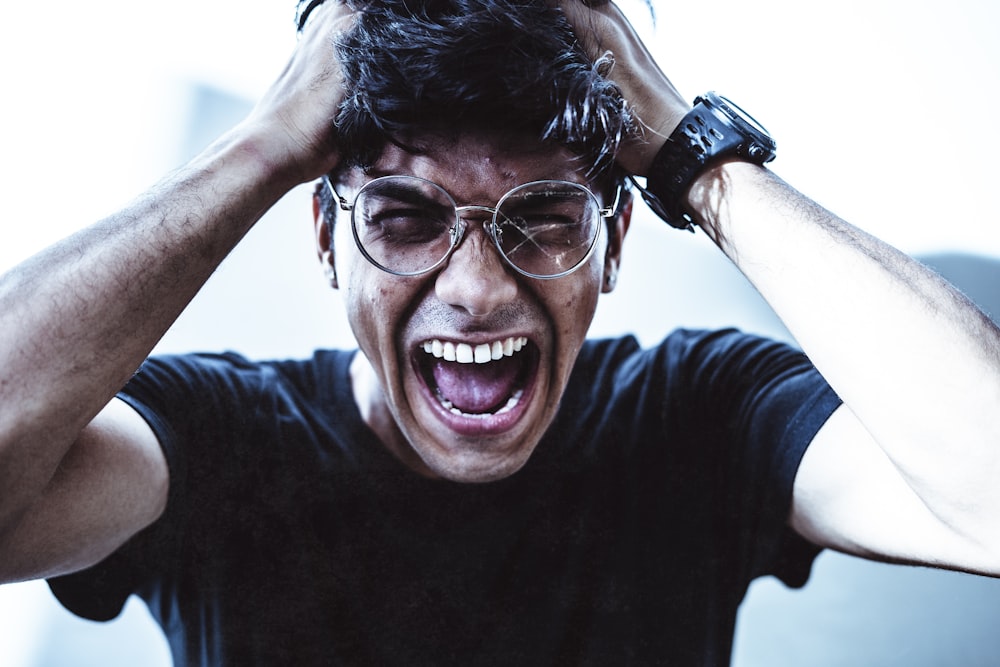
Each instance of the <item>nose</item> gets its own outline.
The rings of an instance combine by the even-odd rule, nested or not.
[[[484,207],[463,207],[478,211],[472,215],[464,215],[465,233],[436,277],[435,290],[437,297],[443,302],[462,309],[474,316],[488,315],[516,298],[518,285],[511,269],[500,255],[485,227],[491,220],[491,210]],[[476,219],[481,220],[482,224],[475,224]]]

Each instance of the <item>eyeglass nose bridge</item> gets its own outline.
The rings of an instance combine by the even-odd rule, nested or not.
[[[485,232],[499,249],[496,233],[495,219],[497,212],[497,208],[478,205],[469,205],[465,206],[456,206],[456,224],[453,230],[451,248],[448,254],[449,256],[463,241],[467,225],[468,212],[479,213],[484,213],[482,224]]]

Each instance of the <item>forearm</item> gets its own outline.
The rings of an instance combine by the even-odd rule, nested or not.
[[[257,219],[292,183],[275,171],[248,133],[233,132],[120,212],[72,236],[18,266],[0,279],[0,490],[0,525],[25,507],[46,484],[76,436],[123,385],[220,262]]]
[[[980,521],[999,516],[1000,500],[995,479],[1000,460],[1000,435],[995,409],[1000,403],[1000,337],[994,324],[954,288],[921,264],[830,214],[762,168],[734,162],[710,172],[697,181],[688,197],[700,215],[700,224],[765,297],[820,370],[929,508],[958,531],[982,534]]]
[[[0,534],[10,529],[40,496],[83,429],[124,384],[214,270],[260,216],[289,189],[334,168],[339,160],[333,118],[343,97],[340,71],[333,46],[339,35],[354,23],[353,11],[343,3],[328,2],[313,12],[286,67],[245,120],[191,162],[119,213],[54,246],[0,279]],[[127,441],[122,449],[134,453],[142,447]]]

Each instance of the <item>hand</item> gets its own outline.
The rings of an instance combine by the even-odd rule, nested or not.
[[[257,104],[242,126],[260,139],[264,156],[278,172],[285,173],[297,183],[317,178],[333,169],[338,160],[334,119],[344,95],[341,71],[335,48],[338,37],[353,26],[356,14],[343,0],[328,0],[312,10],[299,37],[299,42],[287,66]]]
[[[659,67],[631,25],[618,7],[612,2],[597,2],[586,4],[581,0],[557,0],[588,55],[595,61],[610,53],[614,63],[607,76],[617,84],[636,115],[642,131],[641,136],[626,143],[619,154],[618,161],[624,168],[635,175],[644,176],[657,152],[688,111],[690,107]]]

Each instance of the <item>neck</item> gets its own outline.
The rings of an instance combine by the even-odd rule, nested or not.
[[[381,385],[370,363],[364,353],[359,350],[351,362],[350,374],[354,399],[363,420],[376,435],[384,447],[405,466],[420,475],[429,478],[438,477],[426,465],[409,444],[388,407]]]

